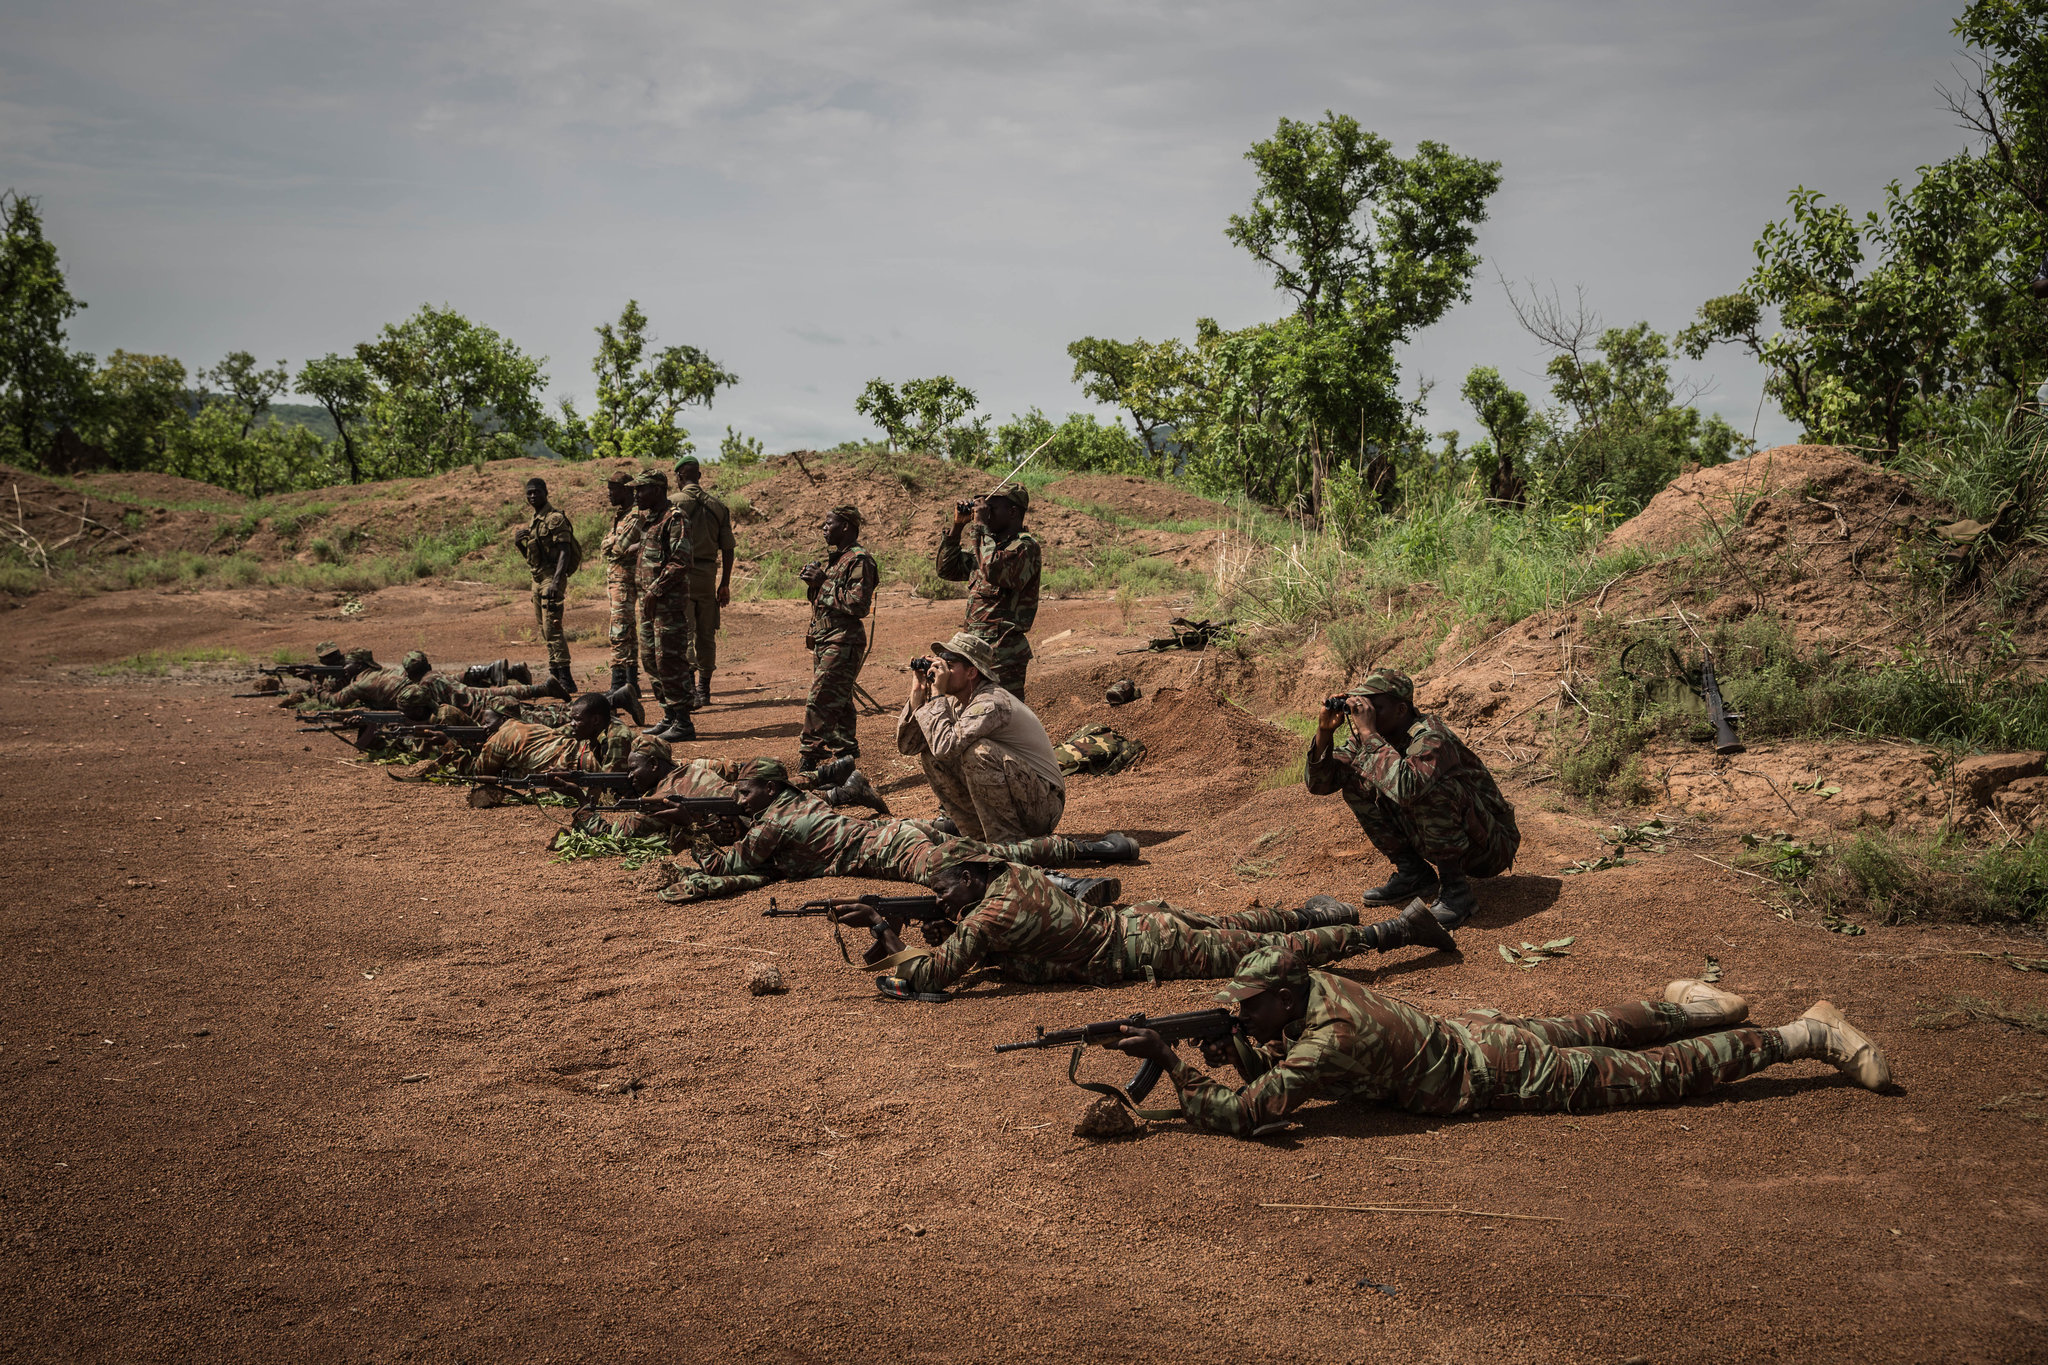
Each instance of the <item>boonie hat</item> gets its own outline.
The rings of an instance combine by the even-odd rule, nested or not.
[[[1005,482],[989,494],[990,497],[1002,497],[1012,502],[1021,512],[1028,511],[1030,499],[1029,490],[1021,484],[1014,482]]]
[[[1268,947],[1256,950],[1241,960],[1232,978],[1214,997],[1223,1003],[1239,1003],[1274,987],[1289,986],[1305,989],[1308,983],[1308,964],[1300,954],[1290,949]]]
[[[1361,696],[1392,694],[1412,704],[1414,693],[1414,683],[1406,673],[1393,669],[1377,669],[1350,689],[1350,695]]]
[[[934,653],[948,655],[964,659],[974,666],[985,678],[993,679],[996,672],[992,648],[987,641],[976,635],[963,631],[957,633],[945,642],[934,642],[931,647]]]

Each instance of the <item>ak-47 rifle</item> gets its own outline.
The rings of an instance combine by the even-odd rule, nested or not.
[[[307,723],[298,733],[335,732],[344,729],[362,730],[405,725],[411,722],[403,711],[390,710],[346,709],[305,714],[299,718]]]
[[[332,665],[310,664],[282,664],[276,666],[259,668],[258,673],[273,677],[292,677],[303,681],[314,682],[331,679],[347,679],[354,671],[353,666],[346,664]]]
[[[1152,638],[1146,645],[1118,651],[1121,655],[1144,652],[1163,652],[1177,649],[1196,653],[1232,633],[1233,623],[1228,621],[1192,620],[1176,616],[1169,621],[1170,635]]]
[[[1120,1037],[1124,1027],[1153,1030],[1171,1045],[1184,1040],[1216,1042],[1238,1033],[1242,1025],[1237,1015],[1224,1006],[1211,1009],[1158,1016],[1135,1013],[1126,1017],[1048,1031],[1041,1026],[1032,1040],[994,1045],[997,1053],[1073,1045],[1074,1051],[1069,1078],[1073,1079],[1085,1046]],[[1143,1101],[1163,1074],[1163,1067],[1146,1060],[1132,1080],[1123,1086],[1120,1094],[1134,1104]],[[1074,1081],[1080,1087],[1106,1094],[1117,1094],[1110,1086]]]
[[[328,723],[303,725],[296,733],[325,733],[340,736],[345,731],[353,731],[355,738],[348,741],[356,748],[365,748],[397,739],[429,737],[449,740],[465,748],[479,747],[495,732],[496,726],[476,725],[448,725],[412,721],[401,711],[354,711],[317,714],[300,719]]]
[[[869,894],[862,897],[814,900],[792,907],[781,907],[773,896],[762,917],[825,917],[833,926],[833,934],[843,958],[851,963],[851,957],[839,932],[839,911],[859,908],[875,910],[880,918],[869,928],[875,942],[864,953],[864,964],[871,965],[890,955],[885,940],[885,924],[951,922],[955,917],[941,906],[938,896],[932,895],[891,897]]]
[[[1737,736],[1732,722],[1744,718],[1738,713],[1730,712],[1725,705],[1716,679],[1712,654],[1708,653],[1703,656],[1701,671],[1701,683],[1709,720],[1716,730],[1716,753],[1722,755],[1731,755],[1745,752],[1745,747]]]

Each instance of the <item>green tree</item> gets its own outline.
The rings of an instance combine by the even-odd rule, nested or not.
[[[984,463],[989,453],[988,417],[972,415],[980,400],[974,392],[948,375],[906,381],[898,388],[879,378],[871,380],[855,402],[855,411],[882,428],[891,450],[927,451],[967,463]]]
[[[1067,351],[1074,364],[1072,377],[1088,398],[1126,411],[1156,474],[1172,473],[1174,458],[1173,432],[1175,419],[1185,413],[1187,396],[1196,374],[1193,354],[1178,340],[1156,343],[1085,337],[1069,344]]]
[[[1495,367],[1474,367],[1468,374],[1460,391],[1487,434],[1487,440],[1470,453],[1475,462],[1490,462],[1488,473],[1489,497],[1498,503],[1519,505],[1527,500],[1526,466],[1528,449],[1544,426],[1525,394],[1508,386]]]
[[[132,353],[116,349],[93,377],[94,399],[90,424],[80,434],[104,451],[112,465],[127,470],[165,469],[172,440],[189,418],[186,367],[175,357]]]
[[[0,451],[11,458],[41,461],[49,455],[59,430],[77,423],[91,394],[92,356],[67,351],[65,324],[84,306],[68,289],[55,246],[44,235],[37,200],[10,191],[0,195]]]
[[[321,404],[335,424],[342,461],[351,484],[363,482],[366,469],[366,425],[381,396],[381,389],[361,358],[331,353],[304,363],[295,381],[296,389]]]
[[[372,476],[421,476],[452,469],[478,460],[518,456],[531,444],[560,434],[540,400],[547,382],[540,360],[526,356],[517,345],[449,308],[424,305],[410,319],[385,326],[376,340],[357,345],[355,355],[380,388],[370,411]]]
[[[1093,472],[1148,473],[1156,468],[1147,451],[1120,423],[1100,421],[1094,414],[1070,414],[1057,425],[1036,406],[995,429],[991,462],[1007,470],[1032,455],[1034,465]]]
[[[684,408],[700,404],[709,409],[718,390],[739,383],[738,378],[694,346],[674,345],[654,350],[647,319],[635,300],[629,300],[616,322],[598,325],[599,348],[591,366],[597,382],[597,405],[585,429],[591,458],[625,457],[655,461],[672,461],[695,450],[688,429],[678,424]],[[565,427],[577,428],[573,406],[564,403]]]

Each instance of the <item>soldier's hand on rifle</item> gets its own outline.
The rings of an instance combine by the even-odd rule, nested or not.
[[[884,918],[876,908],[859,902],[842,902],[834,905],[828,918],[831,922],[850,927],[866,928],[885,923]]]
[[[1206,1065],[1213,1068],[1221,1067],[1234,1061],[1234,1055],[1227,1045],[1227,1039],[1205,1039],[1200,1042],[1200,1051]]]
[[[1120,1026],[1120,1035],[1103,1038],[1102,1046],[1141,1060],[1155,1062],[1165,1067],[1172,1059],[1172,1049],[1156,1031],[1127,1025]]]

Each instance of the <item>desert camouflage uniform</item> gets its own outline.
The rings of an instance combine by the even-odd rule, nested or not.
[[[361,674],[321,703],[324,708],[359,708],[375,710],[396,710],[398,692],[411,682],[401,667],[390,667]]]
[[[863,619],[868,616],[878,580],[878,570],[873,556],[857,543],[828,558],[825,573],[812,600],[812,615],[805,642],[814,651],[814,671],[800,742],[800,768],[808,771],[837,756],[860,754],[855,725],[854,689],[866,651],[867,634]]]
[[[1362,746],[1349,741],[1320,752],[1312,740],[1305,767],[1305,782],[1310,793],[1325,795],[1340,791],[1373,845],[1390,858],[1412,850],[1431,863],[1459,863],[1468,876],[1488,877],[1508,870],[1520,845],[1514,811],[1485,766],[1437,716],[1423,714],[1409,728],[1406,755],[1377,735],[1365,734]]]
[[[693,710],[695,694],[692,653],[693,637],[689,613],[689,580],[693,549],[682,505],[671,503],[662,518],[645,526],[640,538],[637,580],[641,601],[638,630],[643,676],[651,692],[666,710],[680,714]]]
[[[1008,866],[991,878],[985,898],[938,948],[913,947],[876,965],[923,991],[945,990],[977,967],[997,967],[1007,980],[1034,983],[1075,982],[1106,986],[1127,979],[1212,979],[1232,976],[1243,956],[1263,946],[1287,946],[1312,963],[1327,963],[1370,949],[1358,926],[1335,926],[1282,934],[1289,912],[1253,911],[1223,917],[1192,916],[1202,928],[1162,903],[1128,909],[1090,907],[1061,892],[1032,867]]]
[[[550,503],[536,512],[531,522],[524,552],[532,577],[532,596],[537,630],[547,649],[551,668],[570,666],[571,660],[563,622],[564,600],[552,592],[553,573],[563,551],[574,545],[573,528],[567,516]]]
[[[1688,1038],[1683,1007],[1649,1000],[1567,1018],[1517,1019],[1486,1008],[1442,1020],[1326,972],[1310,972],[1308,1015],[1290,1030],[1285,1057],[1235,1091],[1176,1056],[1171,1068],[1183,1115],[1198,1129],[1249,1137],[1312,1098],[1379,1103],[1422,1114],[1451,1115],[1490,1109],[1586,1111],[1680,1100],[1786,1060],[1785,1046],[1778,1029],[1745,1027]]]
[[[485,743],[470,763],[470,776],[516,777],[549,770],[623,772],[637,732],[615,721],[592,741],[580,741],[564,726],[545,726],[524,721],[507,721]]]
[[[695,666],[700,673],[714,672],[716,667],[716,637],[720,624],[720,610],[717,600],[718,571],[723,553],[737,551],[729,511],[723,502],[694,483],[684,482],[675,500],[685,511],[694,556],[690,577],[690,615],[694,638]]]
[[[869,820],[843,814],[816,797],[789,788],[755,818],[746,835],[732,847],[701,859],[702,871],[685,877],[682,898],[699,899],[751,891],[776,880],[800,880],[838,876],[922,882],[941,869],[962,861],[988,861],[1059,867],[1088,861],[1075,839],[1057,836],[995,844],[937,834],[927,822],[896,819]]]
[[[999,544],[979,523],[969,523],[968,529],[949,528],[942,537],[935,558],[935,569],[943,579],[968,582],[965,629],[990,642],[997,671],[993,681],[1020,699],[1024,696],[1028,663],[1033,656],[1027,636],[1035,620],[1040,591],[1041,553],[1039,542],[1026,530]],[[973,549],[962,549],[963,529],[974,532]]]
[[[638,603],[637,573],[641,539],[645,528],[645,515],[637,506],[621,510],[599,548],[605,563],[609,611],[610,663],[615,667],[633,667],[639,660],[637,631]]]

